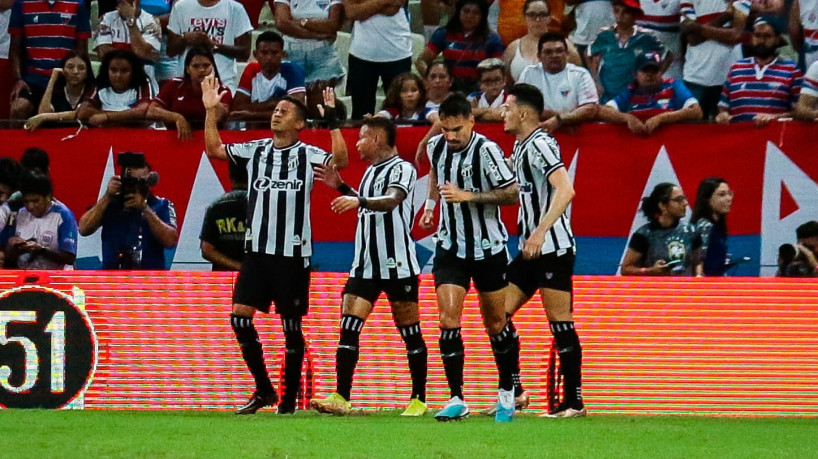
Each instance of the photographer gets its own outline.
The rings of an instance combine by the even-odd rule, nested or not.
[[[158,174],[153,172],[142,153],[125,152],[118,155],[118,164],[121,168],[121,174],[111,178],[105,195],[82,216],[79,223],[79,233],[84,236],[90,236],[102,225],[102,269],[127,269],[160,270],[166,269],[164,249],[174,247],[178,240],[175,209],[169,200],[155,196],[150,189],[158,183]]]
[[[779,269],[776,275],[782,277],[818,277],[818,221],[813,220],[803,224],[796,229],[797,244],[784,244],[780,246],[778,263]]]

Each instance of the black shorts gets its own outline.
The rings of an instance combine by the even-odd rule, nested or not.
[[[419,278],[416,276],[400,279],[367,279],[352,277],[349,278],[343,290],[342,294],[350,294],[364,299],[373,304],[375,303],[382,292],[386,293],[388,299],[390,303],[401,302],[412,302],[417,303],[419,298],[418,290],[419,288]]]
[[[308,259],[300,257],[289,257],[249,252],[245,255],[234,288],[233,303],[251,306],[260,311],[268,313],[271,303],[275,302],[275,312],[285,317],[301,317],[307,314],[309,301],[310,274],[311,270],[308,264]]]
[[[525,294],[530,297],[540,288],[545,288],[572,293],[572,277],[574,269],[575,256],[572,250],[558,256],[556,252],[543,255],[533,260],[525,260],[521,253],[511,262],[508,268],[508,282],[517,286]]]
[[[470,280],[474,280],[475,288],[480,292],[492,292],[500,290],[507,286],[506,273],[508,258],[506,250],[481,260],[467,260],[459,258],[454,254],[437,246],[433,266],[436,288],[444,284],[451,284],[461,286],[468,291],[470,287]]]

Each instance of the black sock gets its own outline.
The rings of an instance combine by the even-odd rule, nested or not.
[[[521,346],[519,336],[513,323],[511,314],[506,313],[507,323],[510,328],[511,329],[517,356],[516,365],[513,371],[512,375],[514,387],[514,393],[515,397],[520,396],[524,391],[521,381],[520,374],[521,372],[519,360]]]
[[[409,366],[412,379],[412,398],[416,398],[425,403],[426,399],[426,389],[428,361],[428,353],[425,341],[423,338],[419,321],[415,324],[397,327],[406,346]]]
[[[253,318],[231,314],[230,321],[237,340],[240,346],[243,358],[255,381],[257,394],[262,395],[268,395],[275,392],[267,371],[264,359],[262,347],[258,334],[253,324]]]
[[[514,342],[513,332],[508,321],[506,325],[499,333],[493,335],[489,335],[492,349],[499,374],[499,388],[503,390],[510,391],[514,389],[513,374],[515,369],[519,367],[519,355]]]
[[[456,396],[463,399],[463,379],[464,357],[464,346],[461,334],[461,328],[445,329],[441,328],[441,334],[439,344],[445,372],[450,390],[451,398]]]
[[[559,354],[561,371],[563,378],[564,403],[568,406],[576,409],[580,409],[584,406],[581,391],[581,373],[582,351],[579,339],[575,329],[573,320],[563,322],[550,322],[550,327],[556,341]]]
[[[284,411],[288,411],[294,409],[297,395],[300,388],[303,358],[305,353],[305,343],[301,326],[301,317],[295,318],[282,318],[282,323],[285,336],[285,346],[286,350],[284,370],[284,385],[280,409]]]
[[[350,401],[352,383],[354,371],[359,358],[359,340],[361,331],[364,324],[364,320],[358,317],[351,315],[342,315],[341,326],[339,343],[336,352],[336,375],[337,379],[336,388],[336,392],[347,400]]]

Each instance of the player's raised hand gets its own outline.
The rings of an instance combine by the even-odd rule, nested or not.
[[[434,229],[434,211],[430,209],[425,209],[423,214],[419,222],[420,227],[424,230],[428,231]]]
[[[332,210],[339,214],[355,209],[359,207],[360,203],[357,197],[347,196],[342,196],[335,199],[331,202],[331,206]]]
[[[329,187],[337,190],[343,183],[343,181],[335,166],[329,166],[321,164],[315,167],[314,170],[316,179],[324,183]]]
[[[223,98],[229,92],[226,90],[219,92],[219,82],[214,73],[209,74],[202,82],[202,100],[206,110],[212,110],[217,108]]]
[[[448,181],[439,188],[440,194],[447,202],[456,203],[466,202],[470,201],[473,193],[459,189],[456,185]]]

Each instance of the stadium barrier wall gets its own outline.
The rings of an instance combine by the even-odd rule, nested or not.
[[[0,277],[0,406],[102,409],[230,410],[243,403],[253,388],[227,320],[234,274],[202,272],[62,272],[3,272]],[[730,415],[739,416],[818,416],[818,309],[818,290],[815,281],[747,278],[737,279],[663,279],[579,276],[575,278],[575,315],[584,351],[584,394],[590,413]],[[355,408],[382,409],[404,407],[411,388],[404,347],[385,303],[380,301],[366,324],[361,339],[361,357],[352,391]],[[311,310],[303,324],[313,363],[316,397],[334,391],[334,355],[337,342],[341,292],[345,275],[318,272],[313,276]],[[472,409],[487,408],[496,398],[496,372],[488,340],[482,330],[474,292],[468,295],[462,327],[466,346],[466,395]],[[547,364],[551,335],[541,307],[534,303],[523,308],[514,319],[522,339],[523,382],[534,398],[530,410],[545,409]],[[437,344],[437,317],[431,276],[421,277],[421,323],[430,352],[428,398],[432,408],[441,408],[448,396]],[[278,374],[283,351],[279,319],[259,315],[255,322],[262,338],[271,375]],[[78,306],[65,305],[71,297]]]
[[[630,234],[644,221],[638,210],[640,201],[657,183],[668,181],[681,184],[692,205],[699,181],[710,176],[723,176],[736,193],[729,219],[730,249],[734,259],[751,258],[730,274],[753,276],[774,274],[778,245],[793,242],[795,227],[809,220],[818,219],[818,162],[815,157],[818,124],[774,123],[760,130],[751,123],[732,125],[681,125],[664,127],[651,137],[634,136],[624,126],[584,125],[574,132],[557,132],[563,158],[577,192],[571,208],[573,228],[579,243],[576,274],[616,274]],[[55,195],[79,216],[96,200],[115,171],[115,152],[142,150],[162,177],[156,191],[176,204],[181,240],[171,259],[174,269],[211,269],[200,255],[198,238],[206,206],[229,186],[225,162],[211,161],[203,154],[203,132],[195,132],[192,141],[179,141],[174,131],[122,129],[94,129],[82,131],[76,138],[61,141],[75,129],[56,129],[31,132],[3,130],[3,153],[18,157],[26,147],[39,146],[51,153]],[[347,271],[352,261],[355,220],[353,211],[337,216],[328,206],[338,193],[318,183],[313,193],[312,211],[315,248],[313,264],[319,271]],[[78,266],[84,269],[99,269],[101,248],[98,234],[79,240]],[[358,184],[365,167],[356,150],[357,129],[343,129],[352,163],[342,174],[349,184]],[[402,157],[413,160],[417,145],[427,131],[426,127],[403,127],[398,130],[398,149]],[[500,124],[480,124],[475,128],[500,144],[507,155],[512,152],[513,137],[504,133]],[[433,244],[430,233],[414,228],[420,262],[425,266],[431,257]],[[222,131],[224,142],[246,141],[270,136],[270,131]],[[326,130],[304,130],[301,139],[330,150],[330,137]],[[422,210],[426,187],[426,165],[421,169],[414,199],[416,211]],[[516,209],[508,207],[501,211],[511,235],[516,234]],[[513,239],[510,248],[517,252]]]

